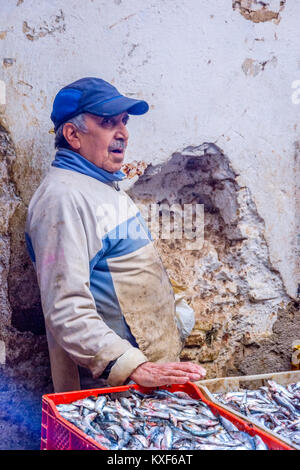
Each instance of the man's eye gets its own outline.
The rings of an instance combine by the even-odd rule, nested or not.
[[[122,121],[123,121],[123,124],[126,125],[127,124],[129,120],[129,116],[125,116]]]
[[[114,121],[112,119],[108,118],[104,118],[102,121],[101,125],[103,125],[107,127],[112,126],[114,125]]]

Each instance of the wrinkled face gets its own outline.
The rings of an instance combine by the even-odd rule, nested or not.
[[[76,137],[69,142],[74,150],[93,163],[97,166],[111,172],[117,171],[121,168],[124,158],[129,136],[126,126],[129,118],[128,113],[124,113],[111,117],[102,117],[90,114],[85,114],[85,121],[88,132],[75,131]]]

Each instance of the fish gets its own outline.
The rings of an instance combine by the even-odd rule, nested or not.
[[[109,425],[106,429],[106,434],[116,441],[123,439],[124,433],[124,431],[122,427],[116,424],[111,424],[113,425]]]
[[[293,443],[300,447],[300,437],[299,432],[294,432],[296,433],[291,433],[289,436],[289,437],[292,442]]]
[[[57,409],[61,416],[104,447],[111,450],[170,450],[174,449],[183,450],[197,449],[202,450],[254,450],[258,444],[261,448],[265,442],[256,441],[248,434],[240,430],[224,417],[214,414],[209,406],[201,400],[190,397],[187,393],[179,391],[174,393],[164,389],[153,390],[149,393],[143,393],[132,386],[126,396],[117,393],[86,397],[68,404],[57,405]],[[288,400],[287,396],[280,393],[280,400]],[[282,406],[286,413],[291,413],[287,408]],[[294,428],[289,430],[290,434],[295,433]]]
[[[121,425],[125,432],[127,432],[131,434],[134,434],[135,432],[135,428],[133,424],[129,421],[129,419],[122,417],[120,420]]]
[[[95,418],[97,417],[97,413],[95,412],[93,412],[84,417],[83,422],[82,420],[82,425],[89,430],[93,435],[95,432],[95,427],[93,427],[91,423],[92,423]]]
[[[268,448],[262,439],[257,435],[253,437],[255,445],[256,450],[268,450]]]
[[[95,400],[94,400],[89,397],[87,398],[73,402],[73,405],[80,406],[78,407],[84,406],[82,407],[89,409],[87,410],[94,411],[95,409],[96,404]]]
[[[57,405],[57,409],[62,412],[70,412],[74,411],[76,412],[78,411],[78,407],[76,405],[70,404],[59,404],[61,405]]]
[[[281,437],[285,439],[293,445],[300,448],[300,382],[289,384],[285,386],[273,380],[268,380],[267,386],[263,386],[256,390],[250,390],[246,389],[241,391],[218,393],[213,394],[219,402],[249,417],[255,423],[261,424]],[[256,446],[260,446],[258,450],[262,450],[264,443],[259,442],[259,439],[254,439]]]
[[[173,432],[170,426],[166,425],[164,429],[164,433],[161,442],[161,449],[163,450],[167,450],[172,449],[173,439]]]
[[[97,414],[101,413],[106,403],[107,399],[105,396],[99,396],[96,401],[95,404],[95,412],[99,413]]]
[[[199,426],[187,423],[183,423],[182,428],[191,433],[192,435],[200,437],[207,437],[217,432],[217,430],[201,430],[201,428],[199,428]]]
[[[125,397],[120,397],[119,402],[120,400],[121,405],[130,412],[132,412],[133,404]]]

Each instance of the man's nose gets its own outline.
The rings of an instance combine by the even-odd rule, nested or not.
[[[127,141],[129,136],[128,130],[126,126],[122,121],[120,124],[119,122],[118,128],[117,128],[115,137],[116,139],[121,138]]]

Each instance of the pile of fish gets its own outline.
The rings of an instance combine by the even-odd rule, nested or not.
[[[287,385],[286,387],[270,380],[267,386],[263,386],[256,390],[247,390],[213,394],[218,401],[240,412],[255,421],[290,441],[295,446],[300,447],[300,382]]]
[[[149,394],[144,394],[132,387],[126,397],[122,394],[92,396],[72,402],[74,403],[56,405],[61,416],[73,424],[104,447],[113,450],[173,449],[184,450],[196,449],[203,450],[269,450],[259,436],[252,437],[245,432],[240,431],[229,421],[221,416],[215,416],[207,405],[200,400],[192,398],[184,392],[176,392],[172,393],[166,390],[157,390]]]

